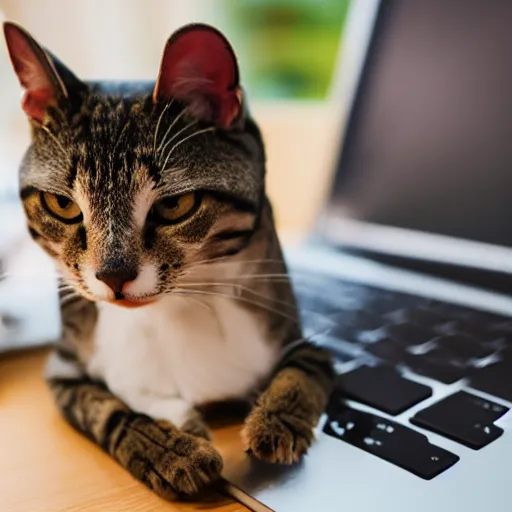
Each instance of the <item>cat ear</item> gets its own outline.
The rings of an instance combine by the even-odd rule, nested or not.
[[[50,57],[32,37],[23,29],[15,24],[8,22],[4,24],[4,32],[8,50],[14,70],[23,89],[22,107],[27,116],[38,124],[42,123],[45,113],[49,106],[56,105],[60,98],[68,96],[67,90]]]
[[[207,25],[195,24],[184,27],[173,34],[167,42],[163,54],[158,78],[153,95],[153,100],[167,102],[174,98],[184,101],[193,115],[205,121],[212,122],[224,128],[229,128],[241,112],[242,98],[237,61],[233,50],[226,38],[217,30]]]

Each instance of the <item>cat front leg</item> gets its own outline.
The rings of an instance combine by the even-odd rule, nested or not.
[[[168,421],[152,419],[146,415],[133,411],[102,384],[91,379],[81,371],[79,365],[72,360],[66,360],[55,351],[50,358],[47,370],[47,379],[56,401],[63,415],[72,426],[94,442],[109,454],[135,477],[162,497],[172,500],[194,495],[204,487],[218,479],[223,465],[221,456],[207,440],[184,432]]]
[[[146,415],[156,420],[163,420],[175,425],[184,432],[209,440],[211,439],[211,435],[199,412],[190,404],[179,396],[156,396],[153,394],[133,391],[125,394],[119,391],[115,392],[133,411]]]
[[[327,403],[334,376],[329,353],[305,342],[285,356],[281,362],[274,378],[268,387],[257,400],[245,423],[242,434],[246,451],[258,458],[273,463],[290,464],[298,462],[310,447],[314,437],[314,430]]]

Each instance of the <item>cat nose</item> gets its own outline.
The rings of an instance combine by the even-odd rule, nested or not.
[[[108,269],[103,269],[98,271],[95,275],[97,279],[103,282],[113,290],[116,295],[122,294],[123,288],[126,283],[130,282],[135,280],[137,276],[137,271],[132,269],[120,268],[110,268]]]

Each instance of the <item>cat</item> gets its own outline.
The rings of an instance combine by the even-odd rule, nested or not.
[[[31,142],[20,165],[20,193],[31,237],[54,259],[62,278],[60,287],[62,334],[48,361],[46,377],[57,404],[67,421],[108,453],[139,480],[167,500],[194,495],[221,476],[223,461],[210,442],[210,434],[200,412],[202,406],[230,400],[246,400],[251,406],[241,434],[247,454],[265,461],[286,464],[297,463],[309,448],[332,386],[333,372],[329,352],[303,339],[298,312],[265,190],[265,154],[261,133],[250,115],[239,81],[238,66],[234,51],[223,34],[209,25],[191,24],[175,32],[166,43],[155,83],[83,82],[16,23],[3,24],[11,62],[23,90],[21,105],[31,126]]]

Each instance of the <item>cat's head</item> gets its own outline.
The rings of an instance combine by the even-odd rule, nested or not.
[[[150,84],[116,84],[83,82],[18,26],[7,22],[4,29],[11,60],[23,90],[22,107],[31,124],[32,140],[20,169],[20,189],[30,232],[35,240],[57,261],[64,274],[85,297],[95,301],[114,301],[121,305],[142,304],[172,291],[180,275],[199,261],[206,262],[236,254],[248,244],[256,228],[264,194],[264,151],[258,129],[247,115],[239,83],[238,68],[234,52],[225,37],[214,28],[204,25],[189,25],[172,35],[165,45],[157,80]]]

